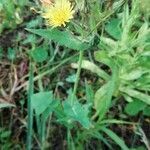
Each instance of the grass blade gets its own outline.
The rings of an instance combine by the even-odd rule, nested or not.
[[[104,127],[101,127],[101,131],[102,131],[107,134],[110,138],[116,142],[116,144],[118,144],[121,148],[123,150],[129,150],[129,149],[121,138],[112,131],[111,130]]]

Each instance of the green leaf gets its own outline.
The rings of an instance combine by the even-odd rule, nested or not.
[[[112,119],[107,119],[103,120],[99,123],[102,124],[108,124],[106,125],[111,124],[127,124],[131,125],[136,124],[134,122],[130,122],[122,120]]]
[[[92,73],[96,73],[97,75],[105,80],[109,80],[110,78],[108,74],[102,69],[93,63],[87,60],[82,60],[82,65],[80,66],[84,69],[91,71]],[[70,65],[74,68],[78,68],[78,64],[77,63],[73,63]]]
[[[126,146],[124,141],[117,135],[112,131],[111,130],[104,127],[101,127],[100,129],[107,134],[110,138],[116,142],[116,144],[118,144],[121,148],[123,150],[128,150],[130,149]]]
[[[90,134],[93,136],[91,137],[94,137],[105,143],[105,145],[108,145],[106,146],[110,149],[108,150],[113,150],[113,147],[112,146],[106,138],[101,134],[97,131],[94,132],[93,130]]]
[[[120,23],[120,19],[114,18],[110,20],[110,21],[105,27],[106,32],[114,38],[118,40],[122,39],[121,38],[122,30],[121,32]]]
[[[95,56],[96,61],[103,63],[111,68],[113,68],[114,64],[113,59],[112,61],[111,57],[109,57],[107,52],[103,50],[99,51],[96,51],[94,54],[94,58]]]
[[[46,126],[47,128],[46,123],[48,118],[54,110],[59,105],[59,101],[55,100],[54,100],[49,104],[51,105],[48,105],[44,112],[42,112],[41,116],[36,116],[37,118],[37,123],[39,124],[37,124],[39,136],[41,137],[41,142],[43,143],[45,141],[46,135]]]
[[[55,110],[56,106],[57,108],[59,104],[59,101],[57,100],[53,100],[51,103],[45,110],[42,114],[42,121],[46,121],[51,113]]]
[[[132,71],[122,75],[123,76],[119,77],[125,80],[135,80],[141,77],[145,72],[141,69],[136,69],[138,70],[132,70]]]
[[[136,90],[132,89],[131,89],[128,87],[121,87],[120,90],[121,91],[124,93],[128,94],[130,96],[140,100],[148,104],[149,106],[150,104],[150,96]]]
[[[8,103],[0,103],[0,109],[4,108],[15,107],[15,105]]]
[[[48,39],[51,40],[52,40],[63,46],[65,46],[71,49],[78,50],[86,50],[90,48],[91,46],[89,42],[83,42],[83,39],[82,41],[80,40],[71,33],[68,31],[61,31],[55,28],[51,29],[27,29],[27,31],[31,32],[38,35]]]
[[[111,104],[112,97],[114,93],[115,93],[117,89],[118,77],[118,70],[113,61],[109,60],[105,54],[106,53],[102,53],[105,55],[101,55],[100,52],[97,57],[98,61],[100,58],[101,57],[102,58],[101,61],[110,67],[112,71],[112,76],[109,81],[105,84],[99,89],[96,91],[94,101],[94,106],[96,110],[96,112],[95,116],[99,115],[99,118],[102,119],[108,110]]]
[[[29,35],[26,35],[26,37],[24,41],[23,40],[22,44],[31,44],[32,42],[32,44],[36,43],[37,40],[35,35],[31,34],[27,34]]]
[[[129,149],[132,150],[148,150],[143,146],[139,146],[139,147]]]
[[[38,17],[37,18],[33,20],[33,19],[29,22],[28,22],[26,26],[28,27],[26,28],[34,28],[38,26],[42,23],[42,18],[40,16]]]
[[[129,115],[134,116],[136,115],[146,107],[146,103],[143,102],[139,100],[135,99],[134,101],[127,104],[125,108],[125,112]]]
[[[91,85],[87,83],[87,80],[85,83],[86,88],[86,92],[85,90],[86,94],[86,98],[87,102],[93,104],[94,98],[94,92]]]
[[[57,122],[58,122],[66,126],[66,127],[71,129],[73,126],[73,124],[71,123],[73,123],[71,119],[67,117],[67,115],[65,113],[63,108],[61,104],[59,104],[55,109],[54,111],[56,116],[57,116]]]
[[[46,60],[48,56],[48,54],[47,50],[39,47],[40,48],[35,48],[32,52],[31,50],[31,54],[33,58],[36,62],[42,62]]]
[[[146,55],[148,56],[142,56],[139,58],[139,62],[141,66],[149,69],[150,67],[150,62],[149,64],[150,56],[150,55]],[[149,53],[150,53],[150,52],[149,51]]]
[[[0,140],[5,138],[9,138],[11,134],[11,131],[7,130],[6,130],[2,128],[1,130],[0,128]]]
[[[80,104],[76,99],[72,105],[71,101],[67,100],[66,99],[63,103],[64,111],[66,115],[67,116],[72,120],[80,122],[83,127],[86,128],[90,128],[91,124],[91,122],[89,121],[88,112],[89,114],[88,107],[89,106],[85,105]]]
[[[8,58],[8,59],[13,60],[16,58],[16,52],[14,48],[8,48],[8,56],[7,54]]]
[[[76,74],[71,74],[73,75],[69,75],[66,79],[67,82],[71,83],[75,83],[76,79]]]
[[[96,91],[94,99],[94,107],[96,110],[96,114],[98,115],[99,113],[101,119],[102,118],[103,118],[104,115],[108,109],[109,105],[110,107],[111,99],[107,99],[107,94],[106,94],[108,90],[110,82],[104,85]]]
[[[143,110],[143,114],[146,116],[150,117],[150,105],[148,108],[148,106]]]
[[[36,115],[39,115],[43,113],[49,106],[52,102],[53,100],[53,96],[52,92],[38,92],[40,93],[33,94],[31,97],[31,103],[32,109],[34,109],[36,113]]]

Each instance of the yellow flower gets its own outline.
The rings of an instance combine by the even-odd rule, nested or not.
[[[70,21],[71,18],[72,20],[74,12],[73,7],[72,7],[70,2],[67,0],[55,0],[53,4],[52,2],[51,6],[50,4],[49,7],[45,7],[45,13],[43,13],[43,17],[47,20],[47,24],[53,27],[64,26],[66,26],[66,23]]]

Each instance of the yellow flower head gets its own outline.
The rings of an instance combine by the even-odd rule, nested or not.
[[[72,5],[71,7],[71,3],[67,0],[55,0],[53,4],[52,2],[51,6],[50,4],[49,7],[45,7],[46,9],[45,8],[45,13],[43,13],[43,17],[47,20],[47,24],[53,27],[65,26],[67,22],[71,21],[69,20],[73,18],[74,11]]]

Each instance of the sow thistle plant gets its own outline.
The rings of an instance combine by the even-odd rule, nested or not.
[[[147,94],[140,92],[141,88],[137,89],[134,83],[139,82],[138,79],[143,78],[143,72],[138,71],[136,56],[139,57],[138,50],[140,46],[148,44],[141,39],[147,38],[147,34],[144,34],[142,38],[139,30],[132,34],[131,32],[132,26],[134,26],[140,15],[134,3],[130,14],[128,5],[125,6],[122,16],[122,20],[119,18],[113,18],[103,29],[111,38],[105,37],[105,34],[97,37],[102,41],[98,45],[94,46],[93,31],[97,32],[100,23],[105,22],[110,15],[114,13],[114,9],[112,12],[107,12],[103,19],[96,14],[96,20],[101,20],[90,26],[94,27],[91,29],[88,24],[84,25],[89,28],[87,35],[90,36],[86,39],[82,37],[82,33],[87,33],[81,26],[76,26],[75,32],[80,33],[79,36],[75,36],[70,30],[70,26],[69,22],[74,18],[75,12],[72,3],[68,0],[41,0],[42,4],[42,12],[41,16],[46,19],[47,29],[26,29],[29,31],[52,41],[57,44],[79,52],[79,59],[78,64],[73,65],[77,67],[77,73],[75,77],[75,81],[73,89],[68,90],[68,96],[64,101],[58,100],[54,97],[53,92],[44,92],[43,90],[38,93],[29,93],[30,112],[35,111],[35,117],[37,121],[37,127],[42,146],[44,145],[45,139],[46,121],[49,116],[54,112],[58,122],[64,125],[67,129],[68,149],[77,149],[73,146],[74,144],[73,138],[71,135],[71,129],[74,128],[78,135],[76,144],[81,142],[82,146],[90,138],[96,138],[101,140],[110,147],[109,143],[105,142],[108,140],[102,136],[106,134],[120,146],[122,150],[127,150],[129,149],[121,138],[117,136],[114,132],[108,129],[109,123],[116,123],[133,124],[127,121],[112,119],[105,119],[106,114],[111,106],[114,97],[119,98],[120,96],[133,100],[138,98],[145,103],[150,104],[150,98]],[[80,77],[81,68],[89,70],[92,72],[97,74],[104,82],[95,93],[95,96],[91,88],[88,84],[85,84],[86,88],[85,100],[81,104],[76,95],[78,87],[78,84]],[[83,54],[85,50],[91,50],[93,46],[101,51],[96,51],[94,56],[95,60],[109,67],[111,71],[111,73],[106,72],[106,70],[101,68],[92,62],[83,59]],[[94,3],[93,9],[100,15],[101,13],[99,9],[99,2]],[[140,29],[146,33],[150,31],[146,22],[144,26]],[[31,67],[30,79],[33,79],[33,70]],[[81,124],[81,129],[76,126],[75,121]],[[31,133],[27,144],[31,146]],[[117,9],[122,5],[123,1],[120,0],[118,5]],[[30,122],[29,132],[31,132],[32,124]],[[149,72],[146,68],[146,72],[144,75],[149,75]],[[33,90],[33,83],[31,83],[29,87]],[[131,64],[126,64],[128,59]],[[89,112],[94,115],[89,117]],[[90,112],[92,107],[95,111]],[[94,22],[94,19],[90,22],[89,24]],[[136,72],[140,72],[138,76]],[[32,117],[32,113],[28,115]],[[136,47],[136,52],[133,51]],[[137,71],[132,72],[133,69]],[[67,22],[68,26],[66,27]],[[121,23],[122,29],[120,26]],[[64,64],[63,59],[62,62]]]
[[[69,90],[68,94],[68,98],[66,98],[66,100],[62,102],[61,101],[53,100],[55,99],[52,94],[52,92],[40,92],[35,94],[31,93],[31,92],[33,88],[33,82],[34,81],[30,80],[31,82],[29,88],[29,92],[28,107],[29,113],[28,115],[30,119],[28,121],[28,140],[27,145],[29,150],[31,147],[31,139],[32,133],[31,135],[32,121],[32,112],[35,111],[35,112],[37,123],[38,132],[42,146],[43,147],[44,146],[45,136],[46,121],[49,115],[54,111],[55,114],[58,119],[58,123],[59,122],[64,125],[68,128],[68,134],[70,134],[70,129],[74,127],[75,126],[74,122],[79,122],[84,128],[88,129],[91,127],[91,123],[89,118],[88,115],[89,111],[90,103],[85,103],[83,106],[76,97],[76,93],[80,76],[82,60],[83,58],[83,51],[91,47],[91,43],[93,42],[93,40],[91,40],[92,42],[84,41],[79,40],[79,38],[74,36],[70,31],[65,28],[66,24],[70,22],[73,18],[75,13],[73,6],[69,0],[56,0],[52,1],[48,0],[42,0],[42,12],[41,16],[46,19],[47,29],[26,29],[29,31],[36,34],[58,43],[60,45],[70,48],[70,49],[79,51],[79,67],[78,67],[74,86],[73,90]],[[30,75],[30,79],[34,78],[33,77],[32,68],[32,63],[31,61]],[[60,28],[61,26],[63,30],[59,30]]]

